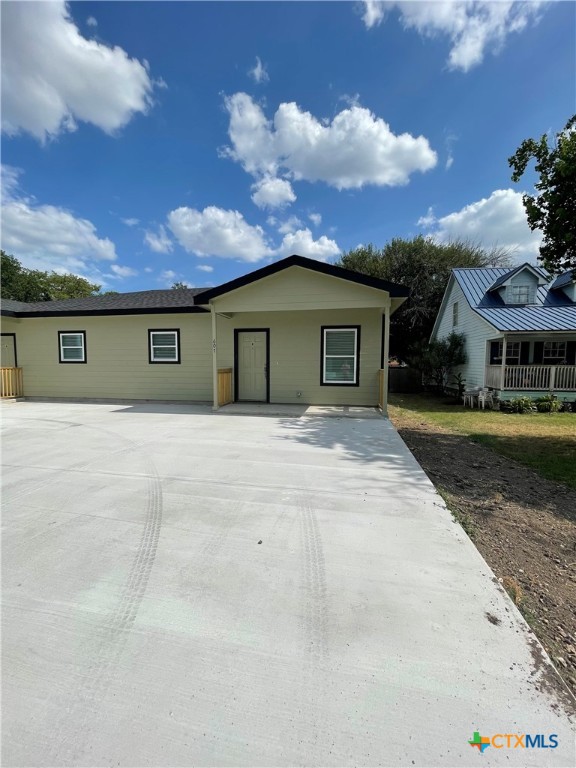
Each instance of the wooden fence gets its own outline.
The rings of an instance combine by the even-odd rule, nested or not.
[[[227,368],[223,369],[218,369],[218,407],[232,402],[233,399],[232,394],[232,368]]]
[[[23,394],[23,381],[22,368],[18,367],[1,367],[0,372],[1,398],[8,398],[21,397]]]

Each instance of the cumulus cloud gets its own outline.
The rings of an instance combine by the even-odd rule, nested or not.
[[[91,27],[97,27],[98,23],[95,17],[93,16],[89,16],[86,21],[86,24]]]
[[[28,132],[41,141],[65,131],[75,131],[78,122],[88,122],[111,134],[127,124],[135,113],[146,113],[151,104],[154,84],[149,75],[146,63],[130,57],[122,48],[87,39],[81,35],[63,0],[48,2],[9,2],[2,5],[2,130],[9,135]]]
[[[254,80],[258,84],[264,83],[269,81],[269,76],[265,66],[257,55],[255,66],[248,71],[248,73]]]
[[[121,279],[129,277],[138,275],[138,271],[130,267],[113,264],[110,269],[116,278]]]
[[[161,224],[156,233],[150,230],[145,231],[144,242],[153,252],[166,254],[169,253],[173,250],[173,243],[168,234],[164,226]]]
[[[121,220],[126,226],[133,227],[138,225],[139,223],[139,219],[135,218],[122,218]]]
[[[248,224],[241,213],[235,210],[224,210],[211,205],[201,211],[187,207],[181,207],[170,212],[168,216],[168,225],[178,241],[186,250],[199,256],[215,256],[242,260],[248,262],[257,262],[272,252],[262,227]]]
[[[498,50],[510,34],[520,32],[530,23],[538,20],[540,10],[544,3],[537,0],[438,0],[434,2],[419,2],[367,0],[364,4],[363,20],[367,28],[379,25],[390,10],[397,9],[404,27],[415,30],[425,37],[448,36],[451,46],[448,62],[449,68],[466,72],[482,62],[486,49],[490,48]]]
[[[23,194],[18,185],[19,170],[10,167],[2,166],[1,248],[16,256],[26,267],[61,272],[70,272],[85,276],[97,274],[100,262],[110,262],[116,259],[115,245],[110,239],[99,237],[93,223],[86,219],[76,217],[72,212],[61,207],[37,203],[34,199]]]
[[[223,154],[240,163],[246,171],[257,178],[274,178],[280,173],[294,180],[322,181],[338,189],[357,189],[369,184],[380,186],[395,186],[407,184],[412,173],[428,171],[437,164],[437,156],[424,136],[415,137],[407,133],[395,135],[386,122],[365,108],[353,106],[340,112],[330,121],[321,121],[292,102],[280,104],[272,121],[267,120],[261,107],[246,93],[237,93],[225,99],[225,105],[230,117],[229,128],[230,146],[223,150]]]
[[[511,189],[496,190],[488,197],[465,206],[459,210],[439,218],[434,215],[432,208],[418,221],[419,225],[429,229],[434,238],[441,242],[457,239],[463,239],[478,243],[489,249],[495,246],[511,250],[516,258],[521,261],[533,261],[538,256],[542,235],[539,231],[531,231],[527,223],[526,215],[522,200],[522,194]]]
[[[319,226],[322,222],[322,218],[321,214],[317,213],[311,213],[308,218],[315,226]]]
[[[211,266],[206,264],[202,264],[195,267],[200,271],[202,271],[208,273],[212,273],[215,269]]]
[[[341,252],[341,250],[335,241],[328,238],[324,235],[317,240],[314,240],[312,233],[307,227],[285,235],[277,252],[282,257],[296,254],[321,261],[325,261]]]
[[[293,233],[298,229],[302,228],[303,224],[301,220],[296,216],[293,215],[284,221],[276,221],[275,225],[276,225],[279,233],[284,234]]]
[[[255,183],[251,188],[253,191],[252,200],[258,207],[271,209],[282,208],[296,200],[296,196],[289,181],[283,179],[266,176]]]

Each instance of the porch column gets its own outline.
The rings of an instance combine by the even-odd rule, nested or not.
[[[505,335],[503,336],[502,359],[501,367],[500,386],[500,391],[504,390],[505,386],[505,368],[506,364],[507,344],[507,340]]]
[[[390,317],[390,301],[388,301],[384,309],[384,316],[385,322],[384,326],[383,355],[383,394],[382,411],[384,415],[387,415],[388,392],[389,380],[389,368],[388,364],[389,354]]]
[[[218,410],[218,374],[217,351],[217,317],[214,304],[210,302],[212,330],[212,365],[213,387],[213,410]]]

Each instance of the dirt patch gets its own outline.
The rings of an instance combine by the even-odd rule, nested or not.
[[[475,544],[534,631],[572,692],[576,694],[576,492],[561,484],[555,483],[469,439],[428,423],[419,422],[400,413],[392,413],[391,419],[404,440]]]

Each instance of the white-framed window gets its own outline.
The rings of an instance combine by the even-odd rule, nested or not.
[[[526,284],[521,285],[511,285],[509,288],[509,299],[508,303],[515,304],[529,304],[534,302],[534,291],[533,286]]]
[[[457,327],[459,320],[459,305],[457,301],[453,303],[452,312],[452,321],[453,327]]]
[[[180,333],[179,329],[149,329],[149,363],[180,363]]]
[[[566,341],[545,341],[543,349],[543,363],[555,363],[560,362],[566,359],[567,349],[567,345]]]
[[[321,331],[322,348],[321,352],[322,362],[321,385],[338,385],[359,386],[359,360],[360,326],[323,327]]]
[[[59,349],[59,363],[87,363],[86,352],[86,336],[85,331],[58,331]]]
[[[506,365],[520,365],[520,353],[521,347],[520,342],[514,341],[508,341],[506,347]],[[495,342],[491,342],[490,359],[491,364],[501,364],[503,351],[503,341],[500,340]]]

